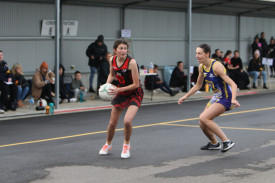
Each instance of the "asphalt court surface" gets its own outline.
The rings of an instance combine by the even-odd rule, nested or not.
[[[131,159],[121,161],[120,156],[123,139],[123,126],[121,118],[113,143],[113,148],[109,156],[98,156],[98,151],[105,142],[106,134],[106,129],[110,115],[110,110],[106,110],[26,119],[1,121],[0,126],[0,182],[54,182],[169,182],[241,182],[254,181],[269,182],[267,176],[274,179],[275,158],[275,93],[268,93],[259,95],[243,96],[238,98],[242,106],[226,113],[215,120],[223,129],[229,138],[236,142],[236,146],[231,150],[225,153],[218,151],[201,151],[199,147],[208,142],[198,126],[198,116],[205,106],[208,100],[194,101],[189,101],[180,106],[176,104],[165,104],[142,107],[137,115],[133,124],[134,128],[131,143]]]

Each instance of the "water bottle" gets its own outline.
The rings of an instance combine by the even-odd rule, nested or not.
[[[80,92],[80,97],[79,101],[82,102],[84,101],[83,96],[84,98],[83,94],[84,95],[83,91]]]
[[[154,66],[152,62],[150,62],[149,67],[149,73],[153,73]]]
[[[50,106],[46,106],[46,114],[49,114],[50,112]]]
[[[30,105],[30,110],[32,111],[34,108],[34,100],[32,96],[29,101]]]
[[[54,114],[54,103],[50,103],[49,105],[50,107],[50,111],[49,112],[50,114]]]

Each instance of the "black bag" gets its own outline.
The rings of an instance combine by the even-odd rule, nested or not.
[[[145,79],[144,83],[145,81],[145,89],[149,90],[153,90],[157,88],[156,83],[156,75],[152,75],[150,76],[146,76]]]

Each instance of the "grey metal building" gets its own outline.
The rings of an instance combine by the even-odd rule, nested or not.
[[[74,1],[64,0],[62,4],[62,20],[74,20],[78,21],[78,27],[77,36],[69,37],[63,36],[61,61],[68,71],[72,64],[77,70],[90,72],[87,64],[88,60],[85,54],[86,48],[100,34],[104,34],[109,51],[112,51],[112,44],[115,39],[119,37],[121,28],[130,29],[132,32],[132,48],[135,59],[141,64],[147,65],[152,62],[162,65],[173,65],[179,60],[186,61],[187,23],[187,12],[188,0],[138,0],[119,1],[97,0],[86,0]],[[219,48],[224,51],[231,48],[231,50],[240,49],[242,61],[247,62],[251,54],[250,46],[255,35],[263,31],[266,33],[266,37],[268,42],[270,37],[275,35],[274,3],[264,2],[256,0],[241,0],[237,1],[221,0],[211,0],[207,1],[197,0],[193,0],[192,31],[191,65],[198,65],[195,56],[195,49],[198,44],[203,43],[207,43],[211,45],[213,50]],[[22,63],[25,73],[32,73],[45,59],[49,64],[50,68],[53,69],[55,58],[55,43],[53,37],[41,36],[41,32],[42,20],[55,20],[55,5],[53,0],[14,0],[12,1],[0,1],[0,50],[4,51],[5,57],[10,67],[17,62]]]

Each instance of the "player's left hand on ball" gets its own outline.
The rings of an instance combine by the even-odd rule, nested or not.
[[[232,105],[233,103],[234,107],[240,107],[240,105],[238,101],[236,100],[232,100]]]

